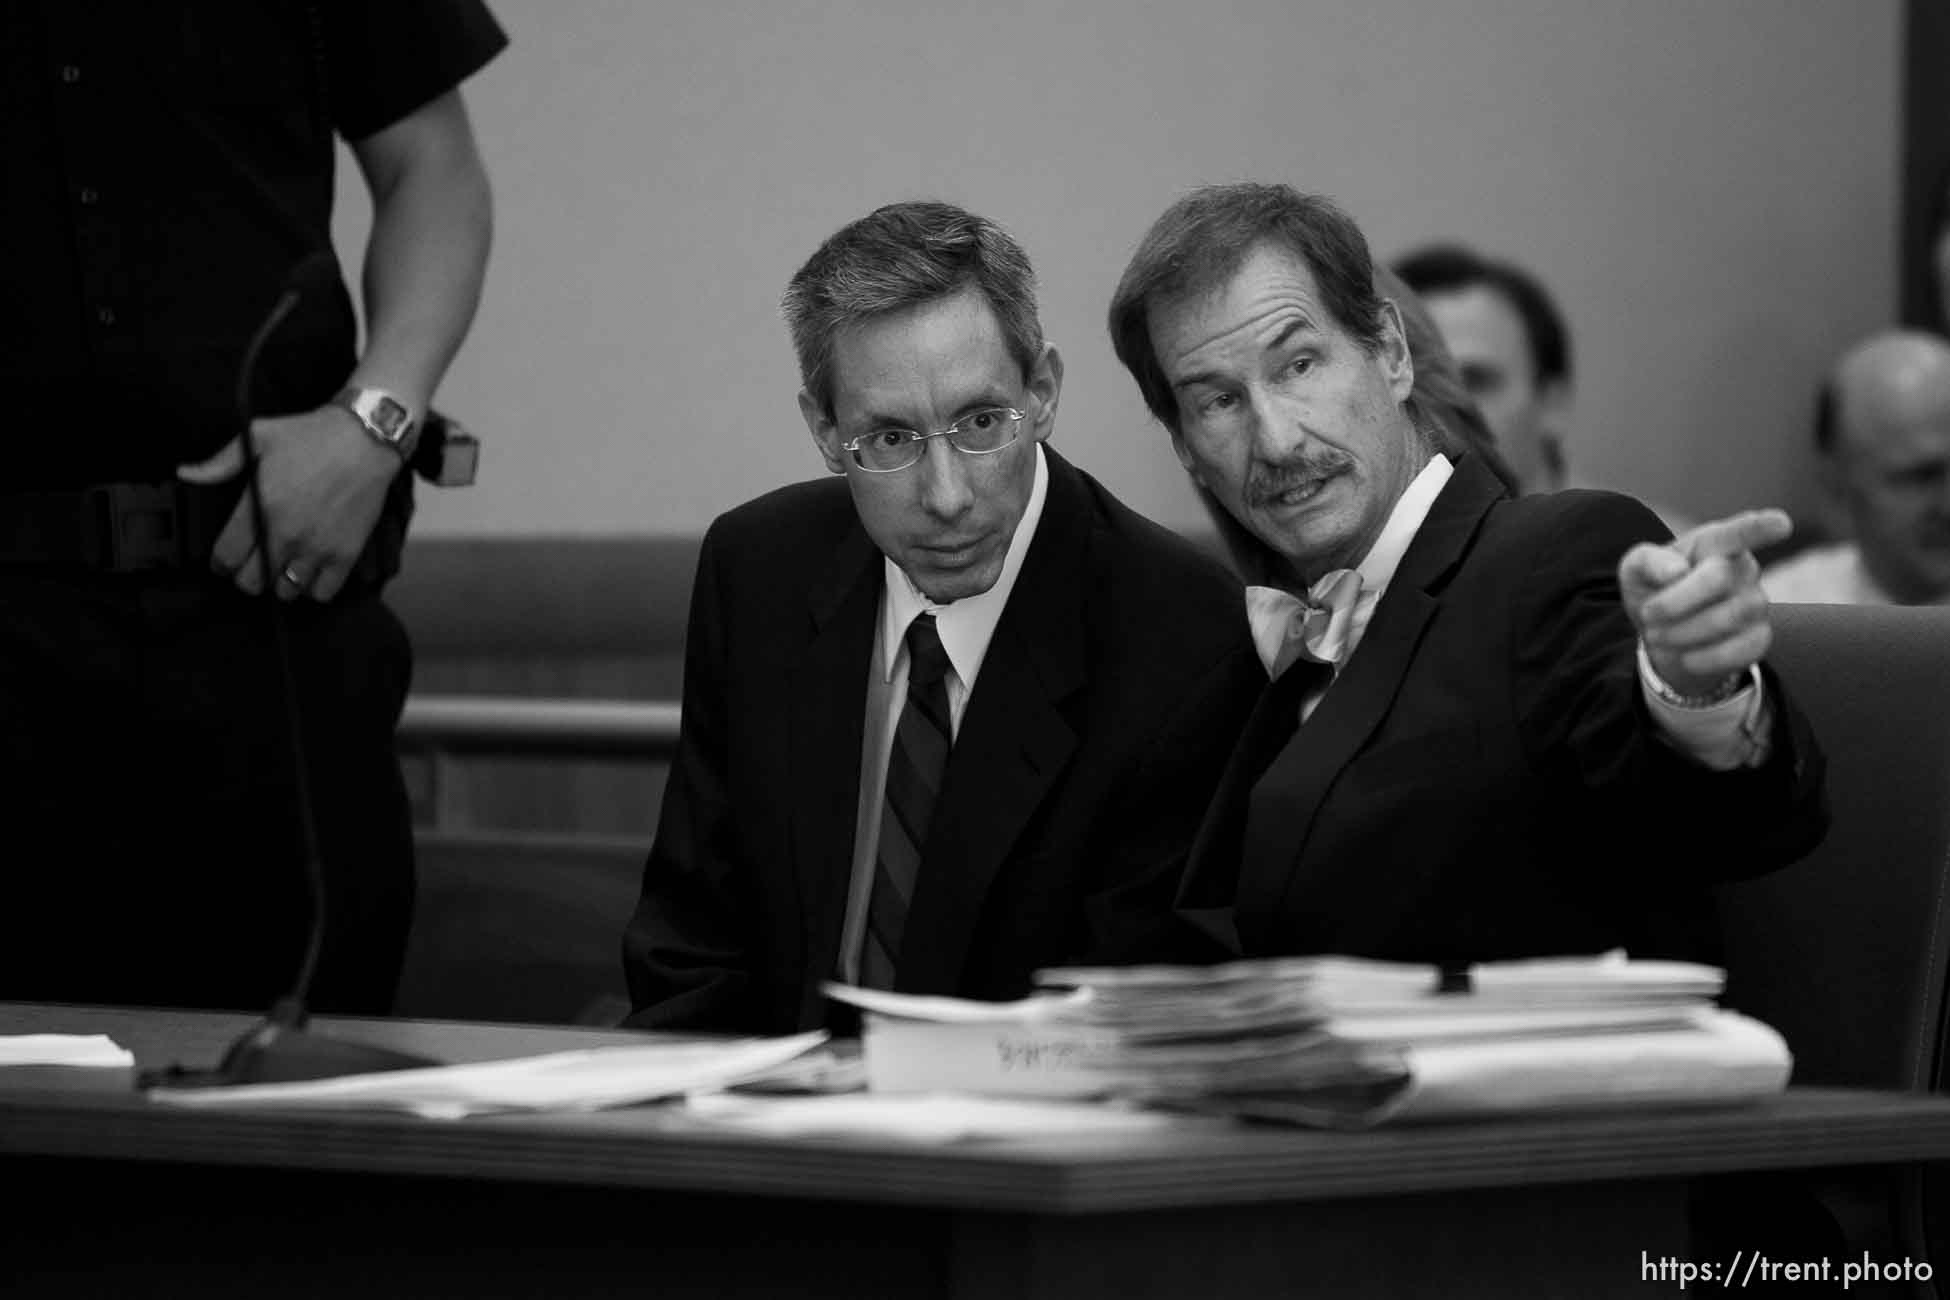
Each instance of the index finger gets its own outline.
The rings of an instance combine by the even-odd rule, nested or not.
[[[1791,535],[1793,526],[1789,516],[1777,507],[1742,512],[1733,516],[1703,524],[1691,530],[1673,544],[1693,562],[1712,556],[1732,556],[1781,542]]]

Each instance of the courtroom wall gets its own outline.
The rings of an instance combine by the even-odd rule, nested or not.
[[[1766,500],[1805,504],[1807,410],[1814,378],[1840,346],[1895,312],[1901,32],[1898,0],[1178,0],[711,0],[491,0],[514,45],[467,90],[498,197],[497,248],[482,316],[440,399],[488,438],[482,485],[467,492],[423,493],[420,535],[685,534],[749,495],[821,470],[794,408],[795,374],[775,303],[786,278],[826,232],[874,205],[937,194],[998,218],[1020,237],[1042,273],[1045,323],[1069,364],[1056,444],[1142,510],[1182,528],[1202,522],[1178,467],[1104,340],[1102,312],[1124,258],[1152,216],[1189,185],[1247,177],[1278,178],[1337,197],[1364,225],[1383,257],[1431,236],[1460,236],[1535,266],[1568,309],[1582,380],[1575,458],[1585,475],[1699,515]],[[367,215],[349,170],[338,227],[343,247],[357,247]]]

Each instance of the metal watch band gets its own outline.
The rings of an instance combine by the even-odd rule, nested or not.
[[[1653,666],[1642,643],[1637,650],[1642,678],[1660,699],[1678,708],[1690,710],[1699,710],[1712,708],[1729,701],[1750,685],[1758,687],[1761,679],[1757,665],[1750,665],[1746,670],[1730,676],[1717,690],[1703,695],[1688,695],[1681,693],[1664,680]]]

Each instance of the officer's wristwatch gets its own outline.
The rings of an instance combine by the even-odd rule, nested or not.
[[[420,422],[403,401],[382,389],[348,386],[335,395],[333,402],[351,413],[373,439],[395,452],[403,462],[410,462],[419,439]]]

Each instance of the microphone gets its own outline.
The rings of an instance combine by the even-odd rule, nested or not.
[[[306,948],[291,991],[277,1001],[265,1018],[233,1042],[215,1068],[198,1070],[175,1065],[142,1081],[142,1087],[213,1087],[305,1080],[435,1066],[441,1062],[386,1048],[341,1040],[308,1029],[308,999],[328,922],[324,867],[318,841],[296,684],[289,651],[288,609],[275,595],[274,564],[261,493],[259,460],[252,431],[252,387],[261,351],[312,286],[337,279],[337,263],[329,252],[319,252],[302,259],[287,277],[276,301],[251,338],[240,365],[234,400],[260,580],[260,599],[266,603],[272,628],[287,727],[299,837],[312,909]]]

